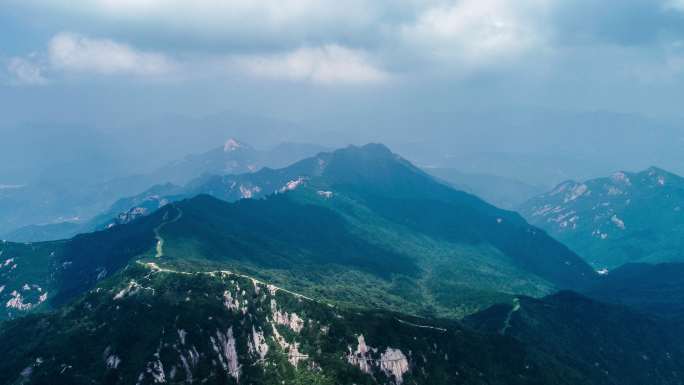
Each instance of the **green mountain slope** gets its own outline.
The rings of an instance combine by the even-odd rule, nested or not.
[[[153,249],[155,244],[154,229],[163,218],[163,212],[161,217],[152,216],[126,226],[118,226],[104,231],[79,235],[68,240],[32,243],[18,243],[4,242],[0,244],[0,304],[4,304],[0,313],[0,320],[22,316],[35,311],[45,311],[58,307],[95,286],[97,282],[117,271],[131,260]]]
[[[84,235],[59,243],[52,264],[60,268],[49,272],[52,288],[47,305],[61,304],[94,286],[98,280],[112,274],[131,260],[140,258],[183,270],[226,269],[242,272],[311,296],[358,307],[377,307],[416,314],[460,317],[497,302],[509,300],[515,294],[541,296],[560,288],[578,288],[588,286],[596,275],[579,257],[513,213],[496,208],[473,196],[443,185],[380,145],[368,145],[325,153],[287,168],[218,179],[215,191],[234,193],[250,189],[266,197],[229,203],[205,195],[168,205],[150,215],[141,217],[128,224],[114,226],[104,231]],[[13,280],[7,284],[14,290],[25,282]],[[279,193],[266,195],[265,190]]]
[[[61,243],[56,242],[31,245],[12,243],[1,241],[0,246],[0,303],[1,307],[0,316],[0,321],[4,319],[22,315],[26,313],[47,307],[48,296],[54,295],[54,284],[53,273],[59,269],[57,258],[54,252],[61,250]]]
[[[684,263],[665,263],[656,265],[644,264],[627,264],[601,277],[596,284],[584,292],[587,296],[608,302],[622,304],[646,312],[672,318],[684,318]]]
[[[638,173],[615,172],[611,177],[595,179],[580,183],[571,181],[563,183],[550,192],[532,199],[521,206],[520,211],[532,224],[541,227],[582,256],[597,269],[611,269],[629,262],[646,262],[651,263],[684,261],[684,178],[657,168],[652,168]]]
[[[681,384],[684,371],[684,350],[682,346],[684,331],[680,324],[674,324],[656,317],[646,316],[623,307],[600,303],[571,292],[561,292],[543,299],[519,298],[514,305],[498,305],[465,319],[467,325],[484,332],[497,332],[514,338],[526,344],[543,355],[551,355],[581,373],[588,374],[602,384]]]
[[[164,270],[153,264],[134,263],[60,311],[44,315],[34,315],[0,324],[0,346],[4,346],[0,369],[0,384],[152,384],[156,383],[255,384],[507,384],[636,384],[647,375],[630,376],[628,369],[608,374],[582,366],[573,367],[558,356],[546,353],[510,337],[472,331],[456,322],[419,319],[399,314],[379,311],[349,311],[291,293],[246,277],[227,272],[196,273]],[[675,383],[667,380],[680,375],[681,365],[650,381],[654,385]],[[620,354],[606,353],[606,361],[619,360]],[[681,363],[678,351],[672,351],[674,364]],[[655,352],[650,352],[654,363],[663,361]],[[635,340],[627,337],[624,347]]]

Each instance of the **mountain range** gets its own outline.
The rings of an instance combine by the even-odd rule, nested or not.
[[[98,229],[61,240],[22,243],[2,241],[0,249],[0,346],[7,347],[0,363],[0,384],[152,384],[156,383],[259,384],[534,384],[661,385],[680,384],[684,366],[681,265],[633,264],[599,274],[582,257],[512,211],[504,210],[425,172],[379,143],[322,152],[281,168],[264,168],[239,174],[200,175],[181,186],[172,183],[158,184],[142,194],[122,199],[94,220]]]
[[[612,269],[626,263],[641,262],[655,263],[684,261],[684,178],[655,167],[639,172],[617,172],[608,177],[593,179],[583,182],[567,181],[548,192],[533,198],[519,207],[520,213],[531,223],[543,229],[581,255],[596,269]]]
[[[14,291],[21,293],[22,284],[38,285],[51,293],[47,302],[63,303],[95,285],[98,280],[116,271],[135,258],[143,257],[178,268],[231,269],[313,296],[350,305],[382,308],[420,314],[460,317],[516,294],[542,296],[560,288],[578,288],[588,286],[597,276],[581,258],[512,212],[499,209],[472,195],[454,189],[433,178],[381,145],[367,145],[323,153],[278,170],[268,169],[235,176],[213,176],[196,185],[191,183],[184,195],[202,194],[180,201],[163,197],[167,203],[150,215],[142,215],[128,223],[110,226],[103,231],[80,235],[70,240],[30,244],[4,244],[3,257],[38,254],[50,268],[33,277],[24,271],[33,267],[21,258],[14,258],[15,270],[0,270],[7,282],[5,296]],[[234,200],[247,197],[232,203],[217,198]]]
[[[78,233],[95,230],[99,224],[98,215],[110,211],[112,206],[120,198],[137,194],[159,187],[151,187],[160,184],[183,185],[189,181],[203,175],[253,172],[265,166],[282,167],[323,150],[321,146],[299,143],[283,143],[267,150],[256,149],[247,144],[231,138],[221,146],[200,154],[190,155],[146,173],[99,181],[72,183],[59,183],[41,184],[0,188],[0,233],[3,239],[21,242],[29,242],[67,238]]]

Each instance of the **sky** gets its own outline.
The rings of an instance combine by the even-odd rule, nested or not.
[[[281,140],[318,141],[334,144],[372,140],[390,143],[429,164],[431,150],[418,151],[416,143],[449,157],[454,152],[516,151],[539,155],[535,148],[556,144],[574,130],[585,134],[568,152],[579,151],[597,128],[590,125],[598,121],[618,137],[626,120],[644,122],[642,130],[630,136],[628,146],[637,146],[655,130],[669,130],[663,137],[679,142],[684,94],[684,0],[421,0],[192,0],[0,0],[0,134],[19,143],[44,143],[33,148],[49,159],[47,147],[64,146],[58,157],[99,140],[99,146],[110,147],[112,162],[125,158],[122,168],[137,164],[142,168],[208,147],[230,131],[266,147]],[[653,160],[645,156],[625,167],[640,167]],[[22,172],[20,165],[14,165],[13,179]],[[545,154],[559,149],[546,148]]]

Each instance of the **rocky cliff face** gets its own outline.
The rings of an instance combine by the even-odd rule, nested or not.
[[[136,262],[121,273],[106,280],[72,305],[53,315],[35,315],[8,322],[0,332],[0,345],[7,347],[0,362],[0,383],[44,384],[49,383],[157,384],[161,383],[260,384],[511,384],[572,383],[556,378],[567,369],[547,358],[530,355],[524,347],[505,337],[470,332],[454,322],[430,321],[384,312],[350,312],[244,276],[222,271],[195,273],[168,270],[153,263]]]

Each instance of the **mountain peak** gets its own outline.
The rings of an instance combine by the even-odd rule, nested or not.
[[[388,147],[383,144],[379,143],[369,143],[361,146],[355,145],[348,145],[348,146],[334,151],[333,154],[339,155],[348,154],[355,154],[362,155],[368,157],[381,157],[394,156],[394,154]]]
[[[659,173],[666,172],[665,170],[656,166],[650,166],[644,171],[648,173],[653,172],[657,172]]]
[[[658,176],[667,176],[672,175],[671,173],[663,169],[656,166],[650,166],[650,167],[643,171],[638,174],[640,174],[651,177]]]
[[[434,182],[433,178],[429,176],[406,160],[394,153],[386,145],[375,143],[360,146],[351,145],[333,152],[328,163],[325,168],[324,175],[337,183],[348,184],[363,184],[367,187],[380,187],[387,192],[399,193],[403,189],[410,185],[414,186],[410,190],[414,192],[418,189]]]
[[[359,147],[361,150],[366,152],[370,152],[380,154],[392,154],[392,151],[385,145],[381,143],[369,143]]]
[[[613,182],[621,184],[629,185],[631,184],[631,180],[630,179],[629,174],[623,171],[617,171],[610,175],[610,178]]]
[[[224,152],[231,152],[241,148],[245,147],[246,145],[233,138],[229,138],[224,144],[223,149]]]

